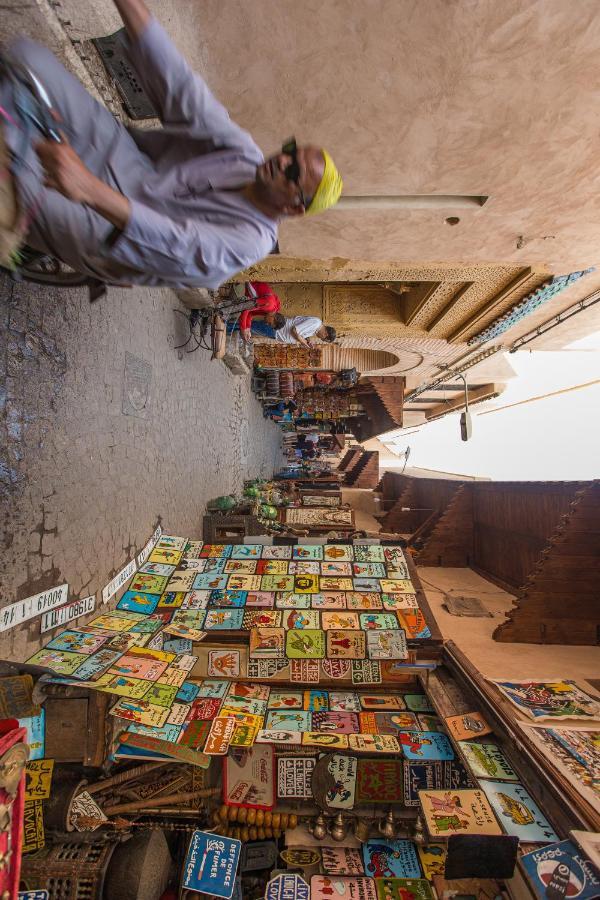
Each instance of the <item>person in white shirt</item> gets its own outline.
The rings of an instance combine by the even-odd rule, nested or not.
[[[288,344],[299,343],[306,347],[311,345],[309,339],[314,336],[319,338],[323,341],[330,342],[334,342],[336,338],[336,330],[331,326],[324,325],[320,318],[311,316],[296,316],[291,318],[285,318],[284,325],[275,329],[275,340],[279,342]]]

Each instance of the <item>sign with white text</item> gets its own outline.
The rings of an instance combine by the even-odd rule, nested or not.
[[[191,839],[184,867],[183,886],[191,890],[230,900],[234,894],[236,874],[241,850],[241,841],[202,831],[195,831]]]
[[[162,534],[162,528],[159,524],[150,539],[137,557],[137,564],[138,570],[146,562]]]
[[[76,619],[91,612],[95,609],[96,601],[95,594],[50,611],[43,614],[41,622],[41,633],[56,628]]]
[[[66,603],[68,595],[68,583],[52,588],[30,597],[0,609],[0,632],[8,630],[20,624]]]
[[[115,576],[108,585],[103,588],[102,593],[102,601],[104,605],[118,592],[133,575],[136,570],[136,562],[134,558]]]

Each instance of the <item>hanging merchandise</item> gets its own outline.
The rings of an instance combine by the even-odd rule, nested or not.
[[[279,371],[271,371],[267,373],[266,384],[266,392],[269,397],[279,397]]]
[[[294,394],[294,380],[291,372],[281,372],[279,375],[279,395],[284,398],[291,398]]]

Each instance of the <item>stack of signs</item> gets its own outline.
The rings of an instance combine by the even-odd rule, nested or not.
[[[223,681],[223,694],[200,693],[189,678],[198,658],[190,653],[191,643],[214,631],[233,630],[248,634],[250,666],[289,668],[290,680],[315,685],[319,680],[321,663],[329,678],[351,677],[358,685],[381,681],[381,667],[408,657],[407,641],[428,636],[427,627],[419,608],[401,547],[364,544],[273,547],[260,544],[208,544],[163,534],[129,583],[117,606],[85,625],[71,627],[56,635],[27,662],[50,669],[61,683],[75,683],[117,696],[110,712],[126,727],[118,757],[153,753],[207,766],[201,755],[225,755],[230,747],[248,747],[271,739],[316,747],[350,749],[359,753],[399,753],[402,746],[415,744],[416,739],[407,739],[402,727],[419,728],[426,744],[430,731],[417,715],[431,711],[424,695],[409,695],[392,703],[389,697],[365,706],[354,693],[348,704],[335,698],[335,692],[303,692],[301,707],[268,706],[269,687],[262,696],[249,694],[250,687],[238,681],[239,695]],[[240,668],[239,652],[219,648],[211,655],[211,671],[233,678]],[[390,712],[387,718],[378,719],[378,712]]]

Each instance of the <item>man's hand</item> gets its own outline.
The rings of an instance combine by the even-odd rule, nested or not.
[[[63,137],[63,143],[45,141],[38,144],[36,150],[46,173],[45,185],[61,193],[73,202],[89,206],[119,229],[123,230],[129,221],[130,213],[130,203],[126,197],[106,184],[90,172]]]
[[[306,348],[310,348],[310,344],[299,334],[295,326],[292,329],[292,335],[296,341]]]
[[[240,333],[241,333],[242,340],[247,343],[251,341],[251,329],[242,329]]]
[[[66,141],[63,135],[63,143],[48,140],[36,144],[36,150],[46,174],[45,185],[56,190],[72,201],[78,203],[89,203],[92,191],[92,182],[95,178],[82,162],[70,145]]]

